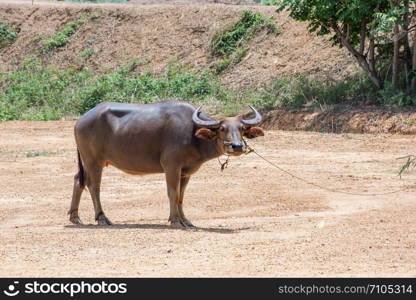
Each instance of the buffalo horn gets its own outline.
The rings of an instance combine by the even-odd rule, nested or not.
[[[195,110],[193,114],[192,119],[195,125],[199,127],[210,128],[218,128],[220,125],[220,121],[211,119],[205,116],[204,115],[204,119],[202,119],[199,117],[201,108],[201,106]]]
[[[250,105],[249,106],[251,110],[252,110],[255,115],[254,118],[248,120],[244,120],[243,118],[242,122],[243,124],[249,126],[255,126],[259,124],[262,120],[262,116],[261,115],[255,108]]]

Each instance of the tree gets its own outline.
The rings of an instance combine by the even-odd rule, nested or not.
[[[394,89],[401,88],[409,93],[416,93],[416,43],[416,33],[412,36],[414,29],[415,4],[416,0],[344,0],[335,1],[331,0],[281,0],[278,11],[289,10],[292,18],[299,21],[309,21],[308,29],[319,35],[330,35],[330,39],[334,44],[346,48],[354,57],[359,65],[369,77],[375,86],[379,89],[385,88],[387,84]],[[405,72],[405,79],[400,82],[401,73]],[[391,68],[391,78],[389,75]]]

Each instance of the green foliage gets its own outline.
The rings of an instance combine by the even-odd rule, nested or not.
[[[18,35],[17,31],[14,30],[1,21],[0,23],[0,49],[7,45],[8,44],[12,43],[17,37]]]
[[[139,75],[130,73],[127,68],[115,73],[107,74],[103,75],[86,87],[78,92],[81,105],[80,113],[85,112],[92,108],[102,101],[146,103],[168,99],[179,99],[192,102],[198,100],[203,100],[214,97],[221,99],[226,94],[223,90],[212,76],[206,72],[199,74],[199,75],[174,65],[170,66],[166,75],[162,77],[156,77],[149,74],[143,74]]]
[[[33,120],[43,120],[58,119],[64,115],[73,113],[72,109],[75,99],[73,91],[74,85],[82,85],[78,78],[83,76],[72,69],[61,71],[51,67],[44,67],[39,59],[33,58],[29,58],[18,70],[8,73],[0,73],[0,120],[26,119]]]
[[[94,54],[94,50],[90,48],[89,48],[87,49],[86,49],[80,52],[80,57],[85,58],[83,59],[87,59],[89,58]]]
[[[128,0],[63,0],[65,1],[73,2],[90,3],[120,3],[130,1]]]
[[[279,4],[280,0],[253,0],[257,3],[261,5],[270,6],[274,6]]]
[[[400,168],[398,174],[401,179],[402,174],[409,170],[410,169],[416,167],[416,156],[414,155],[406,155],[406,156],[398,158],[399,159],[406,159],[406,161]]]
[[[220,60],[215,64],[214,73],[218,75],[228,68],[233,66],[240,62],[242,59],[246,54],[249,49],[249,48],[245,47],[245,48],[241,47],[239,48],[238,48],[232,53],[224,58]]]
[[[416,104],[416,99],[414,96],[406,94],[404,91],[400,90],[395,90],[390,87],[392,86],[387,86],[389,87],[386,87],[382,90],[378,91],[378,96],[379,94],[378,100],[379,104],[386,107],[406,107],[415,106]]]
[[[308,21],[309,30],[319,35],[329,35],[333,44],[343,46],[350,52],[378,89],[384,93],[386,88],[394,82],[394,89],[401,89],[403,96],[395,91],[396,96],[404,101],[409,102],[403,94],[416,96],[416,91],[412,80],[416,71],[416,67],[411,59],[413,50],[409,41],[413,40],[413,34],[416,12],[416,0],[395,1],[387,0],[362,0],[344,1],[322,0],[280,0],[278,11],[289,9],[291,17],[299,21]],[[397,80],[401,73],[409,73],[402,79],[400,84]],[[394,41],[397,41],[396,54],[393,50]],[[386,64],[392,68],[385,68]],[[396,28],[396,34],[392,28]]]
[[[171,99],[178,99],[197,104],[204,104],[209,111],[226,115],[235,115],[244,111],[249,103],[261,110],[277,108],[288,109],[315,108],[325,109],[342,106],[360,105],[403,106],[415,105],[414,100],[400,92],[395,92],[388,88],[378,91],[365,76],[361,75],[340,81],[313,79],[302,76],[280,77],[260,87],[243,89],[238,91],[227,89],[218,82],[218,78],[210,72],[196,73],[178,64],[171,64],[164,76],[156,76],[149,73],[137,74],[133,72],[138,63],[134,62],[118,71],[96,76],[89,70],[77,71],[73,69],[59,70],[51,66],[44,65],[38,58],[30,58],[14,71],[0,74],[0,121],[13,120],[56,120],[66,116],[81,115],[99,103],[105,101],[135,103],[149,103]]]
[[[351,78],[347,80],[337,81],[333,81],[317,79],[311,79],[304,76],[293,76],[291,77],[282,77],[273,81],[259,90],[259,96],[253,101],[254,105],[269,109],[273,108],[296,109],[307,107],[311,108],[315,107],[320,108],[326,108],[341,105],[349,105],[368,102],[374,94],[374,90],[369,82],[360,78]]]
[[[97,12],[93,13],[92,13],[87,16],[92,20],[96,20],[102,17],[102,14]]]
[[[136,74],[131,72],[132,66],[128,66],[119,71],[95,77],[89,70],[78,72],[72,69],[60,70],[50,66],[44,66],[38,58],[30,58],[18,69],[9,73],[0,73],[0,121],[21,119],[30,120],[55,120],[67,115],[80,115],[103,101],[127,102],[132,103],[147,103],[169,99],[179,99],[191,102],[198,101],[210,101],[210,99],[224,99],[227,95],[225,89],[221,87],[210,73],[206,72],[199,74],[175,65],[170,66],[166,76],[157,77],[150,74]]]
[[[332,34],[331,40],[336,44],[340,44],[339,37],[331,29],[332,23],[340,23],[346,26],[348,23],[349,31],[348,39],[352,46],[359,45],[361,25],[364,20],[372,20],[375,12],[386,9],[389,5],[388,0],[365,0],[343,1],[321,0],[310,0],[306,1],[300,0],[281,0],[278,12],[288,8],[290,11],[290,16],[296,20],[309,22],[309,30],[320,35]]]
[[[68,23],[63,29],[54,36],[46,41],[45,40],[44,46],[47,51],[50,50],[64,46],[67,44],[70,38],[75,32],[78,26],[84,24],[84,20],[80,19],[76,20]]]
[[[262,30],[266,30],[270,33],[278,34],[279,31],[271,19],[265,17],[259,13],[253,13],[247,10],[245,10],[241,19],[231,28],[216,35],[213,39],[211,45],[211,51],[213,55],[223,57],[220,61],[216,63],[215,69],[215,73],[219,74],[226,69],[240,62],[248,50],[248,42],[254,37],[256,33]]]
[[[54,156],[58,154],[58,152],[49,151],[43,150],[30,150],[32,151],[25,152],[25,156],[28,158],[38,157],[41,156]]]
[[[251,11],[245,10],[241,19],[230,29],[223,32],[214,37],[212,43],[212,55],[218,56],[229,55],[245,44],[254,37],[254,34],[259,31],[265,29],[272,33],[279,33],[278,29],[277,29],[272,20],[265,17],[259,13],[252,13]]]

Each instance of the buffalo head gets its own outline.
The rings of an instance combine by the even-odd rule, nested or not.
[[[264,136],[264,131],[259,127],[255,127],[261,122],[262,117],[256,109],[249,105],[254,114],[254,118],[246,120],[242,116],[228,117],[221,120],[215,120],[201,113],[201,107],[198,107],[193,114],[192,118],[193,122],[199,129],[196,131],[195,136],[202,139],[215,140],[223,153],[236,156],[240,155],[246,151],[246,145],[243,140],[243,136],[250,139],[260,136]]]

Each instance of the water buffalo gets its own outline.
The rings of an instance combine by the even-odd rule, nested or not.
[[[255,117],[247,120],[240,116],[215,120],[200,112],[200,107],[196,109],[188,103],[177,101],[167,101],[152,104],[101,103],[86,113],[77,121],[74,130],[78,153],[78,163],[79,171],[75,176],[71,206],[69,212],[71,222],[75,224],[82,224],[78,212],[80,200],[83,189],[87,186],[92,198],[95,212],[95,218],[99,225],[112,225],[110,221],[105,215],[102,208],[100,198],[100,189],[103,166],[111,165],[127,173],[135,175],[142,175],[154,173],[165,173],[168,197],[170,202],[170,214],[169,219],[171,226],[182,228],[193,227],[192,223],[185,217],[182,207],[185,189],[192,174],[196,172],[203,163],[224,154],[239,156],[247,150],[242,137],[253,138],[264,135],[262,128],[256,127],[261,121],[261,115],[250,105]]]

